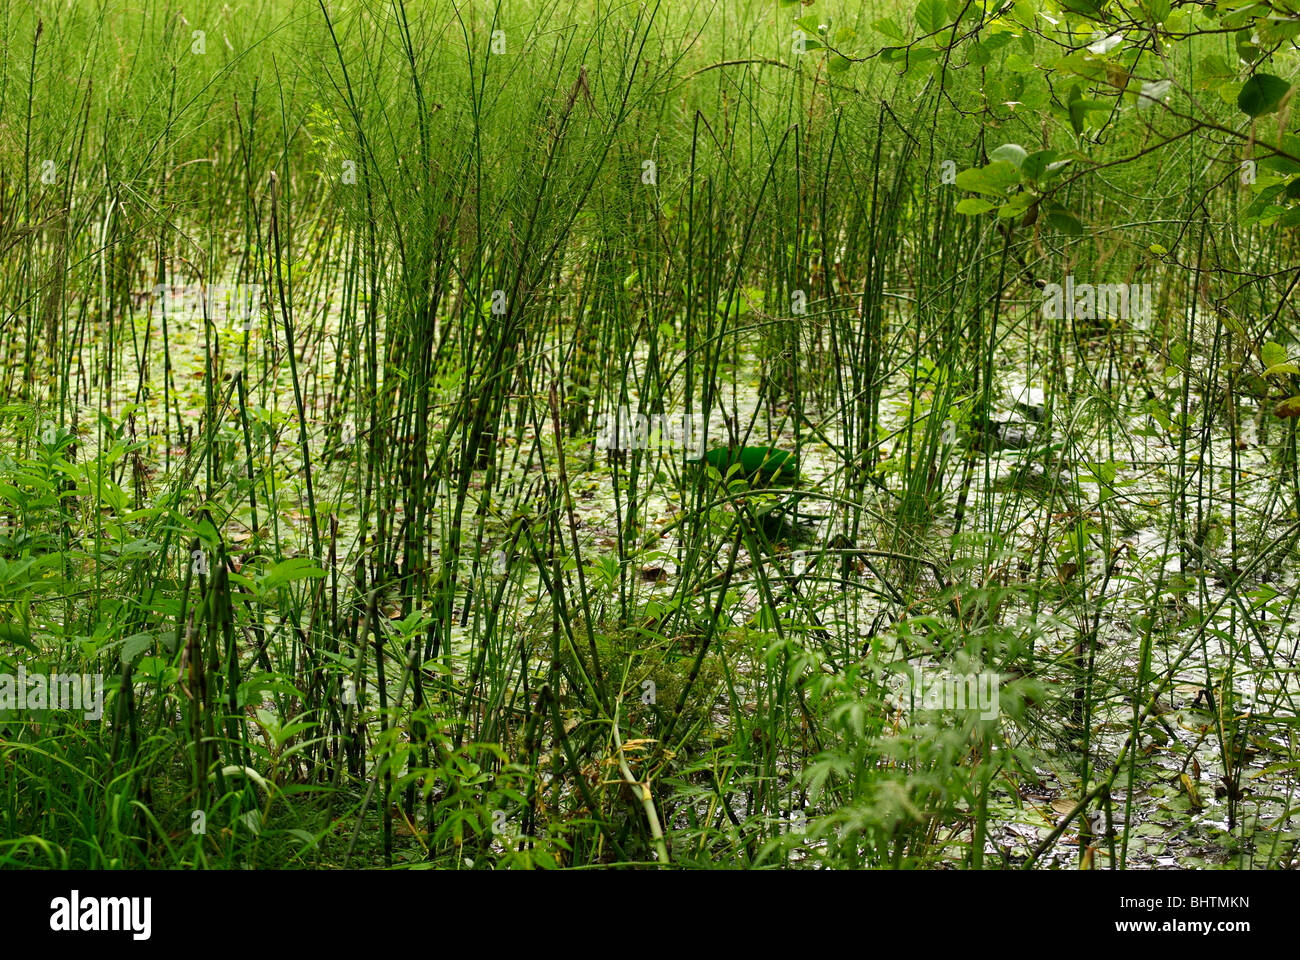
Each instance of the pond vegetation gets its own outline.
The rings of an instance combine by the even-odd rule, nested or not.
[[[312,867],[1286,868],[1296,865],[1300,342],[1300,144],[1292,117],[1300,13],[1293,3],[1048,0],[855,3],[378,3],[3,4],[0,67],[0,867]]]

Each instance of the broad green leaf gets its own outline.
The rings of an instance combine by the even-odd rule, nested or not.
[[[1034,200],[1034,195],[1027,192],[1022,192],[1015,195],[1000,207],[998,215],[1002,219],[1011,219],[1022,216],[1029,208]]]
[[[923,34],[931,34],[941,29],[949,23],[947,6],[944,0],[920,0],[915,10],[915,22]]]
[[[1024,148],[1016,144],[1007,143],[996,148],[989,155],[991,161],[1004,161],[1012,164],[1015,168],[1020,169],[1028,154]]]
[[[956,185],[961,189],[1000,197],[1005,197],[1008,189],[1018,184],[1020,179],[1016,167],[1005,160],[991,162],[985,167],[962,171],[956,176]]]
[[[956,213],[964,215],[979,215],[995,208],[997,205],[990,201],[979,198],[965,198],[958,203],[956,207]]]
[[[1282,345],[1275,342],[1267,342],[1261,348],[1261,358],[1264,365],[1266,375],[1300,374],[1300,367],[1289,361],[1286,349]]]
[[[1300,37],[1300,19],[1293,18],[1281,21],[1273,19],[1266,20],[1260,19],[1256,20],[1256,28],[1260,41],[1268,46],[1292,42]]]
[[[1235,77],[1236,72],[1229,64],[1224,56],[1217,54],[1205,56],[1201,61],[1197,71],[1198,75],[1204,80],[1212,79],[1219,80],[1226,80]]]
[[[1141,5],[1147,15],[1148,21],[1153,24],[1163,23],[1169,15],[1171,10],[1171,4],[1170,0],[1142,0]]]
[[[1244,112],[1253,118],[1274,112],[1291,88],[1287,82],[1273,75],[1258,73],[1244,82],[1237,97],[1237,105]]]
[[[872,26],[880,33],[890,39],[903,44],[907,41],[902,29],[893,18],[883,18],[873,22]]]
[[[126,638],[123,643],[120,655],[122,664],[131,664],[139,655],[152,647],[155,638],[150,632],[135,634]]]
[[[1086,113],[1093,111],[1103,111],[1111,109],[1111,105],[1100,101],[1081,99],[1072,99],[1069,104],[1070,122],[1077,135],[1083,132],[1083,121]]]
[[[714,448],[704,455],[703,461],[712,466],[725,476],[734,468],[738,467],[741,473],[746,476],[778,474],[788,477],[792,477],[798,474],[798,461],[793,453],[766,446],[752,446],[737,450],[725,447]],[[691,458],[693,463],[699,461]]]
[[[28,630],[23,624],[12,622],[0,623],[0,642],[8,643],[25,648],[34,654],[39,654],[39,650],[31,638]]]
[[[265,576],[260,579],[260,585],[263,590],[269,590],[295,580],[324,577],[327,573],[315,565],[311,559],[298,557],[285,560],[277,564],[269,570]]]
[[[1034,181],[1040,181],[1043,177],[1056,155],[1055,150],[1045,149],[1027,155],[1019,166],[1022,176]]]
[[[1101,12],[1097,4],[1091,0],[1061,0],[1060,6],[1069,12],[1079,14],[1093,20],[1101,20]]]
[[[1047,217],[1048,224],[1058,231],[1069,236],[1081,236],[1083,232],[1082,223],[1071,213],[1063,209],[1053,209],[1048,212]]]
[[[1261,161],[1261,165],[1284,174],[1291,175],[1300,173],[1300,159],[1295,159],[1300,157],[1300,137],[1284,135],[1281,144],[1277,146],[1266,144],[1262,141],[1257,141],[1257,150],[1264,147],[1270,150],[1282,151],[1287,156],[1275,155]]]
[[[903,51],[894,59],[906,61],[904,75],[911,75],[932,69],[923,65],[933,60],[937,59],[943,51],[935,48],[918,47],[908,51]]]

